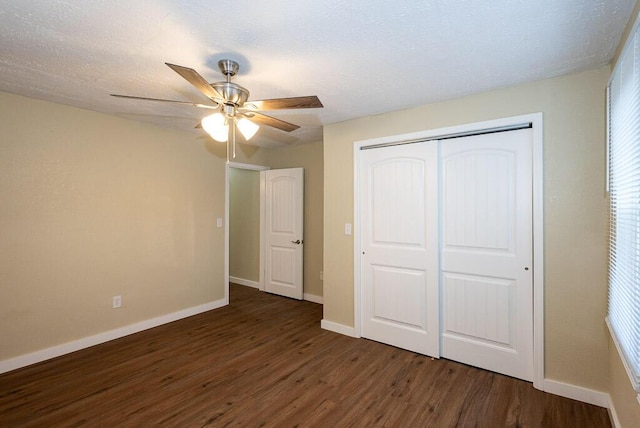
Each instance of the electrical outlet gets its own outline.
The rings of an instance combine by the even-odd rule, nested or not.
[[[114,296],[112,299],[112,307],[115,308],[120,308],[122,305],[122,300],[121,296],[117,295],[119,296]]]
[[[344,232],[345,235],[351,235],[352,233],[352,225],[349,223],[345,223]]]
[[[216,221],[216,226],[219,228],[223,227],[223,219],[221,218],[217,218]]]

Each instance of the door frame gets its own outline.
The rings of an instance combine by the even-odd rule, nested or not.
[[[225,167],[225,195],[224,230],[225,237],[224,260],[225,267],[224,274],[224,298],[225,304],[229,305],[229,222],[230,172],[230,168],[249,170],[260,172],[260,199],[259,204],[260,208],[260,238],[259,245],[260,249],[259,256],[259,289],[264,292],[264,272],[263,247],[264,243],[265,195],[265,180],[263,171],[272,169],[268,166],[240,163],[227,161]]]
[[[487,131],[530,123],[532,128],[532,179],[533,205],[532,209],[533,275],[533,384],[536,389],[544,390],[544,245],[543,192],[543,114],[539,112],[530,114],[440,128],[365,140],[355,141],[353,145],[353,159],[354,211],[353,215],[354,265],[354,337],[361,337],[362,296],[361,275],[361,220],[359,167],[361,148],[378,145],[407,144],[424,140],[430,140],[462,134],[481,133]]]

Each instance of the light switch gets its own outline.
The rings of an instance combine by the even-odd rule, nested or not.
[[[219,229],[220,228],[223,226],[223,219],[221,218],[217,218],[216,221],[216,225]]]
[[[349,223],[345,223],[344,231],[345,235],[351,235],[352,233],[352,225]]]

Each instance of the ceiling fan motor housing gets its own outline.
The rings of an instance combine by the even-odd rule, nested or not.
[[[249,98],[249,91],[245,88],[241,86],[231,82],[216,82],[211,84],[211,87],[221,95],[224,99],[223,104],[232,104],[237,107],[241,107]]]

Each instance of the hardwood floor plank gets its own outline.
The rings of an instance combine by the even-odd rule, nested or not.
[[[605,409],[537,391],[529,383],[442,359],[438,360],[364,339],[354,339],[321,329],[322,306],[275,296],[250,288],[232,285],[230,305],[25,368],[0,375],[0,427],[140,426],[199,427],[241,426],[246,427],[377,427],[610,427],[608,415]]]

